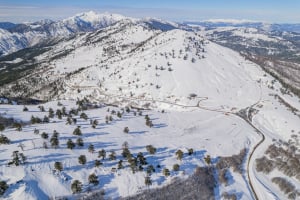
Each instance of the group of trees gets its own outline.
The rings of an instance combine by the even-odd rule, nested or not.
[[[78,193],[82,192],[83,185],[82,182],[81,182],[78,180],[74,180],[71,185],[71,189],[73,193]],[[91,184],[95,186],[99,184],[99,180],[98,176],[94,173],[93,173],[89,175],[88,180],[89,184]]]

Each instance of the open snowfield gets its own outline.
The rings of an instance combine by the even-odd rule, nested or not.
[[[187,175],[192,173],[196,166],[205,166],[204,156],[209,154],[213,158],[220,156],[229,156],[244,148],[248,148],[257,142],[257,134],[242,120],[234,116],[200,110],[189,112],[168,111],[164,113],[152,111],[144,111],[143,115],[148,114],[153,121],[154,126],[150,128],[146,126],[144,116],[134,116],[133,112],[127,113],[120,119],[114,116],[115,120],[109,124],[105,124],[105,116],[109,114],[107,110],[109,106],[84,112],[92,119],[99,119],[99,125],[94,130],[88,121],[78,118],[77,125],[66,125],[66,117],[61,120],[55,118],[48,124],[25,126],[21,132],[10,129],[5,130],[3,134],[11,140],[11,145],[1,146],[1,179],[5,180],[12,185],[4,197],[8,199],[43,199],[47,196],[50,197],[70,195],[72,193],[70,185],[75,178],[83,182],[85,190],[88,186],[87,178],[92,172],[99,176],[100,184],[95,188],[104,188],[108,196],[114,198],[131,195],[146,187],[144,183],[145,172],[138,172],[134,175],[129,168],[118,170],[114,173],[110,171],[112,167],[117,167],[117,162],[121,157],[122,145],[126,140],[129,144],[129,149],[134,154],[141,152],[145,153],[148,162],[154,165],[160,164],[162,168],[152,175],[153,185],[150,187],[155,187],[169,183],[172,178],[176,176],[184,177],[183,172]],[[22,112],[23,106],[1,105],[0,109],[2,114],[24,121],[29,121],[32,115],[42,117],[48,112],[40,112],[37,106],[28,106],[29,112]],[[104,149],[108,152],[117,151],[117,161],[105,160],[100,168],[94,168],[94,162],[100,149]],[[73,130],[80,125],[83,135],[84,147],[71,150],[66,148],[66,143],[68,139],[76,140],[77,136],[73,135]],[[231,186],[243,193],[243,199],[249,199],[251,195],[247,189],[247,182],[238,173],[232,176],[237,181]],[[22,152],[27,158],[27,164],[23,166],[6,166],[11,159],[11,153],[16,150]],[[49,138],[55,129],[59,134],[60,147],[56,149],[51,148],[48,140],[42,139],[40,135],[43,132],[49,133]],[[165,179],[160,170],[166,167],[170,169],[177,163],[181,165],[180,172],[171,172],[171,177]],[[55,160],[62,162],[64,170],[60,173],[53,173]],[[157,148],[157,152],[154,156],[147,153],[145,146],[150,144]],[[87,155],[87,165],[81,166],[78,162],[78,155]],[[177,160],[175,153],[179,149],[186,153],[182,161]],[[44,105],[47,111],[50,107],[57,110],[57,102],[51,102]],[[63,105],[69,108],[75,107],[75,103],[71,101],[62,101]],[[190,157],[186,155],[188,148],[193,148],[196,153]],[[95,148],[95,153],[89,153],[87,148],[92,143]],[[49,149],[42,148],[44,140],[48,143]],[[122,131],[127,126],[131,131],[127,134]],[[34,129],[41,130],[39,135],[34,134]],[[24,146],[24,152],[18,146],[21,142]],[[110,106],[110,110],[120,110]]]

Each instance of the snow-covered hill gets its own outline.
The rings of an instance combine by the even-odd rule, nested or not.
[[[135,99],[140,103],[142,99],[145,103],[155,107],[165,101],[180,104],[195,106],[201,100],[206,99],[200,103],[228,110],[242,108],[257,101],[259,97],[259,85],[256,77],[252,77],[249,71],[252,67],[245,63],[244,59],[235,52],[208,41],[198,34],[181,30],[162,31],[150,29],[142,24],[136,24],[129,21],[123,21],[100,31],[85,34],[64,42],[59,43],[46,52],[32,59],[40,66],[31,74],[18,81],[18,85],[22,81],[22,87],[18,89],[14,82],[1,88],[2,94],[7,95],[13,87],[14,92],[8,95],[34,97],[40,99],[53,99],[62,98],[75,99],[87,96],[95,100],[104,100],[108,99],[110,103],[125,102],[137,103]],[[237,99],[248,99],[238,104]],[[55,83],[56,87],[48,87]]]

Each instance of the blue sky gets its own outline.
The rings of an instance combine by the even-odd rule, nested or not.
[[[10,21],[14,22],[35,21],[46,18],[55,19],[60,19],[71,16],[78,13],[93,10],[99,12],[108,12],[117,13],[133,17],[154,17],[176,21],[196,20],[215,19],[247,19],[257,21],[275,22],[296,23],[300,23],[300,0],[239,0],[164,0],[80,0],[0,0],[0,21]]]

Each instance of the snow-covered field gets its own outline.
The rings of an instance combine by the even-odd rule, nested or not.
[[[229,156],[244,148],[250,147],[257,142],[257,134],[245,122],[234,116],[200,110],[189,112],[168,111],[164,113],[153,111],[144,111],[142,116],[134,116],[133,111],[126,113],[119,119],[115,114],[113,122],[105,124],[105,116],[110,114],[107,109],[119,111],[116,107],[105,107],[97,109],[85,111],[89,118],[99,120],[99,124],[94,130],[88,121],[78,118],[77,125],[66,125],[66,116],[61,120],[55,118],[48,124],[25,126],[21,132],[9,128],[3,132],[11,141],[11,145],[3,145],[1,152],[1,177],[11,185],[4,197],[8,199],[43,199],[47,196],[51,197],[68,195],[72,193],[70,185],[73,180],[78,179],[84,184],[84,189],[88,187],[88,176],[93,173],[99,176],[100,184],[95,188],[104,188],[108,196],[115,197],[131,195],[146,187],[144,183],[145,171],[133,174],[129,167],[111,173],[112,166],[116,168],[118,159],[124,159],[121,154],[122,150],[122,144],[127,140],[130,151],[134,154],[140,152],[144,153],[149,163],[155,166],[159,164],[161,168],[151,176],[153,183],[152,188],[169,183],[174,176],[184,177],[183,172],[187,175],[191,174],[196,166],[205,166],[204,156],[209,155],[213,158],[220,156]],[[49,113],[40,111],[37,106],[28,106],[29,112],[22,112],[23,106],[1,105],[0,109],[4,116],[11,117],[24,121],[29,121],[32,115],[42,118]],[[104,149],[108,152],[113,151],[117,153],[117,161],[103,160],[103,165],[99,168],[94,167],[94,160],[99,159],[97,151]],[[84,147],[77,147],[73,150],[67,149],[66,143],[69,138],[75,141],[78,136],[73,135],[73,131],[77,126],[81,126]],[[22,152],[27,158],[27,164],[23,166],[6,166],[15,150]],[[250,195],[246,188],[246,181],[235,173],[236,182],[231,186],[244,194],[242,199],[248,199]],[[41,132],[49,133],[49,139],[55,129],[59,133],[60,146],[56,149],[52,148],[49,141],[41,138]],[[165,167],[171,169],[175,163],[180,164],[180,172],[171,172],[171,177],[165,178],[161,171]],[[64,170],[60,173],[53,173],[55,161],[62,161]],[[157,154],[149,155],[146,150],[146,145],[152,145],[157,148]],[[79,155],[87,155],[87,165],[81,166],[78,162]],[[145,117],[146,113],[152,120],[154,125],[151,129],[145,125]],[[179,149],[186,153],[182,161],[177,160],[175,152]],[[44,105],[47,111],[50,107],[57,110],[57,102],[49,102]],[[62,101],[63,105],[69,108],[75,107],[75,102],[67,101]],[[91,144],[95,145],[95,153],[89,153],[87,147]],[[194,148],[195,154],[187,157],[188,148]],[[123,132],[124,127],[129,127],[130,132],[127,134]],[[49,149],[44,149],[42,144],[46,141]],[[18,147],[21,142],[24,146],[24,152]],[[40,134],[34,134],[34,129],[38,129]]]

